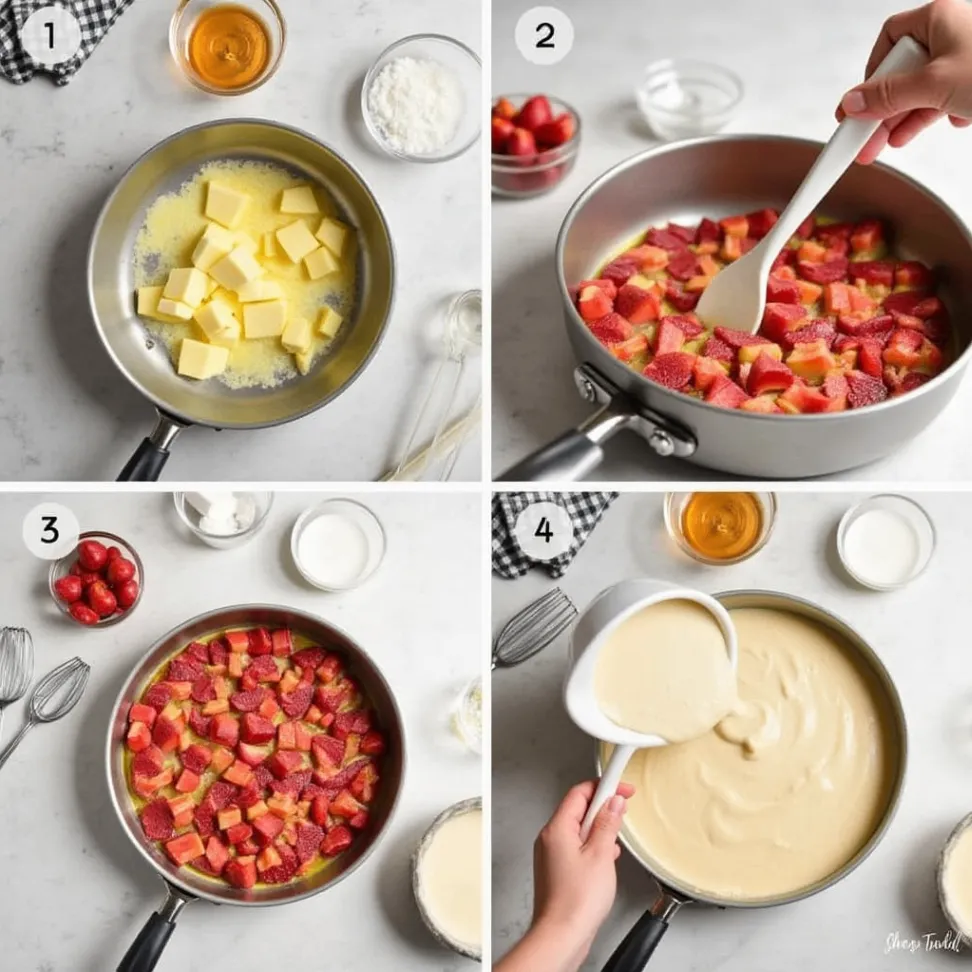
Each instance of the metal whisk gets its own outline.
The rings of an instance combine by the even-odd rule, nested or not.
[[[502,629],[495,640],[491,667],[510,667],[520,664],[536,654],[550,643],[572,623],[579,612],[569,598],[559,587],[555,587],[517,613]]]
[[[6,707],[21,698],[29,686],[33,674],[34,656],[31,634],[25,629],[14,627],[2,627],[0,631],[0,737],[2,737],[3,714]]]
[[[56,668],[42,678],[36,685],[29,700],[27,720],[20,731],[0,754],[1,769],[22,740],[35,725],[54,722],[68,714],[75,706],[83,694],[90,672],[90,667],[79,658],[75,657]]]

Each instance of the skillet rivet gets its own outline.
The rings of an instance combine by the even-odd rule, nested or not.
[[[585,401],[592,402],[596,400],[596,391],[592,382],[587,377],[578,377],[577,382],[578,390]]]
[[[651,434],[648,440],[649,445],[659,456],[666,457],[671,456],[675,450],[675,445],[671,436],[665,431],[656,429]]]

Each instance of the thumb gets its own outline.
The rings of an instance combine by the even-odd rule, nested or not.
[[[614,846],[621,826],[625,807],[625,799],[616,793],[604,804],[595,817],[585,846],[597,850],[605,851]]]
[[[926,67],[914,72],[890,74],[865,82],[848,91],[842,98],[841,107],[846,114],[853,117],[876,119],[886,119],[904,112],[924,108],[945,109],[950,93],[948,85],[943,85],[940,79]]]

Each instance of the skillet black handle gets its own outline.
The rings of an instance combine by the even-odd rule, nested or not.
[[[528,456],[498,476],[498,481],[514,482],[577,481],[599,466],[604,457],[603,448],[580,430],[571,430]]]
[[[156,911],[152,913],[117,968],[117,972],[153,972],[175,928],[175,919],[169,921]]]
[[[119,475],[116,481],[157,481],[170,455],[170,447],[180,432],[186,427],[183,423],[160,411],[156,426],[151,434],[142,441]]]
[[[655,949],[668,929],[668,921],[649,910],[639,919],[616,949],[601,972],[642,972],[646,967]]]

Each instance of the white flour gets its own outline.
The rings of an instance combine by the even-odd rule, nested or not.
[[[376,76],[368,92],[368,108],[373,120],[387,143],[396,151],[412,155],[429,155],[440,151],[456,136],[464,107],[464,97],[459,81],[452,71],[434,60],[403,57],[387,63]]]

